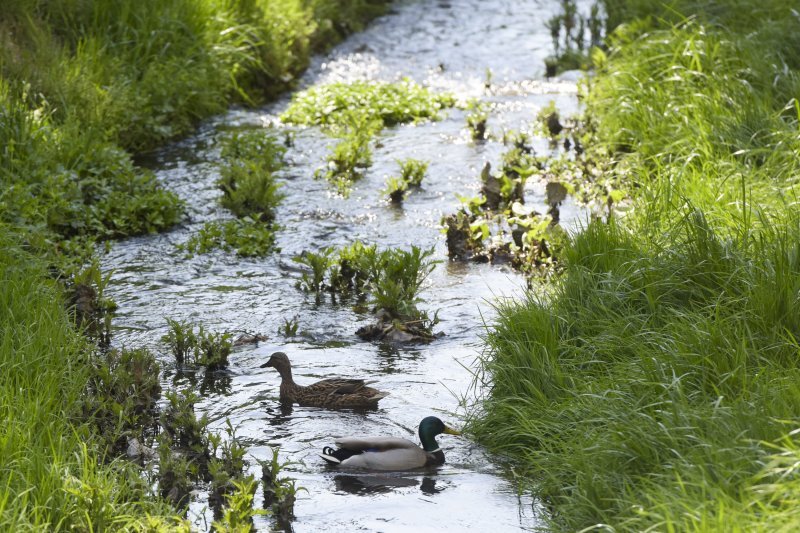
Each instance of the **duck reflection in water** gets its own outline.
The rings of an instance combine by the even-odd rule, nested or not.
[[[389,493],[397,489],[420,486],[421,491],[427,495],[435,495],[446,489],[441,482],[437,485],[437,479],[427,476],[422,479],[388,475],[357,475],[339,474],[333,478],[337,490],[357,495],[365,496]]]

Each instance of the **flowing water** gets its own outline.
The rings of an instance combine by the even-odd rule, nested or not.
[[[260,478],[258,459],[271,459],[271,447],[280,446],[280,458],[297,462],[288,471],[308,491],[299,493],[294,531],[514,531],[541,528],[541,510],[529,494],[520,495],[495,459],[466,437],[443,436],[438,439],[448,458],[445,466],[428,472],[378,475],[340,472],[326,467],[316,453],[338,436],[366,434],[404,436],[416,441],[416,424],[431,413],[458,427],[464,418],[463,397],[473,397],[471,368],[483,349],[484,322],[492,319],[496,298],[522,296],[525,280],[505,266],[448,262],[439,219],[459,207],[458,195],[477,195],[480,170],[488,160],[497,169],[504,147],[498,141],[471,142],[463,111],[454,109],[440,122],[384,129],[374,150],[372,167],[346,200],[332,193],[327,182],[312,178],[334,141],[315,128],[298,128],[283,175],[285,199],[277,212],[279,252],[264,259],[245,259],[219,252],[187,259],[174,248],[207,221],[231,216],[218,206],[216,134],[238,126],[272,127],[288,102],[288,97],[258,110],[235,110],[204,125],[195,136],[161,150],[148,162],[165,185],[187,201],[189,221],[167,233],[115,242],[103,266],[114,271],[109,293],[119,305],[114,342],[119,346],[149,346],[161,355],[165,389],[187,387],[186,378],[176,379],[174,365],[159,338],[166,332],[166,317],[203,324],[210,331],[248,331],[267,335],[269,340],[238,349],[231,355],[229,375],[205,392],[196,410],[209,416],[212,430],[222,431],[228,418],[248,451],[249,470]],[[500,138],[504,130],[530,130],[537,111],[553,100],[566,115],[576,110],[575,83],[567,79],[543,81],[543,60],[552,46],[544,22],[558,10],[556,0],[419,0],[396,2],[391,12],[310,65],[301,85],[367,79],[394,81],[406,77],[432,88],[492,103],[488,130]],[[385,247],[433,246],[439,263],[422,294],[428,312],[439,310],[441,337],[430,344],[405,347],[363,342],[354,333],[371,318],[326,300],[315,306],[314,298],[295,288],[299,268],[290,258],[303,251],[348,244],[357,239]],[[296,381],[303,385],[329,376],[357,376],[379,381],[378,388],[390,393],[377,410],[366,413],[297,407],[287,412],[278,406],[278,373],[258,367],[276,350],[286,351],[292,361]],[[422,189],[411,192],[400,209],[390,206],[380,192],[389,174],[397,172],[396,160],[410,157],[431,161]],[[189,517],[202,529],[211,524],[205,493],[194,495]],[[526,203],[545,211],[543,183],[527,184]],[[297,317],[300,333],[288,339],[277,332],[285,320]],[[561,213],[562,224],[574,224],[580,213],[568,200]],[[268,517],[256,517],[257,529],[267,530],[274,525]],[[533,144],[539,154],[552,150],[541,136]],[[492,69],[491,87],[486,89],[487,69]]]

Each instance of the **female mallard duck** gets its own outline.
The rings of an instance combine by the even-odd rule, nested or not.
[[[443,433],[460,436],[459,432],[447,426],[438,417],[430,416],[423,419],[419,425],[419,434],[422,448],[407,439],[392,437],[349,437],[336,439],[337,450],[326,446],[320,456],[328,462],[344,467],[386,471],[397,470],[409,470],[434,465],[442,465],[445,461],[444,454],[436,440],[436,436]]]
[[[376,407],[378,401],[389,394],[367,386],[374,381],[365,381],[361,379],[332,378],[323,380],[307,386],[302,386],[295,383],[292,377],[291,364],[286,354],[282,352],[274,352],[266,363],[260,366],[261,368],[272,367],[278,371],[282,379],[280,387],[279,397],[282,403],[296,403],[302,406],[339,408],[363,408]]]

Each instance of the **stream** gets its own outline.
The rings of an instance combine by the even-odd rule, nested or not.
[[[234,109],[205,123],[194,136],[162,148],[143,163],[187,202],[188,219],[170,232],[118,241],[103,258],[103,268],[114,272],[106,293],[120,305],[114,323],[114,346],[148,347],[156,353],[163,368],[163,390],[187,387],[185,378],[175,381],[175,363],[160,339],[167,331],[166,317],[201,324],[208,330],[266,334],[268,340],[236,349],[230,358],[229,375],[204,393],[195,411],[209,416],[211,431],[223,432],[228,418],[247,451],[248,471],[261,479],[257,459],[270,460],[274,446],[280,446],[280,459],[294,462],[286,471],[302,488],[295,507],[294,531],[516,531],[543,528],[543,508],[527,493],[520,494],[497,460],[467,437],[443,435],[438,439],[448,461],[440,468],[425,472],[380,474],[341,472],[327,467],[317,454],[336,437],[352,435],[394,435],[417,441],[416,428],[423,417],[434,414],[451,426],[460,427],[473,392],[471,370],[483,349],[484,323],[492,321],[496,299],[522,296],[526,280],[507,266],[449,262],[439,219],[459,207],[458,195],[478,195],[481,169],[488,160],[496,169],[505,148],[499,140],[474,143],[466,127],[466,110],[450,109],[442,121],[388,128],[379,134],[371,168],[346,199],[336,195],[331,185],[312,176],[336,141],[315,128],[292,127],[294,142],[281,175],[285,197],[277,212],[279,252],[264,258],[245,259],[219,251],[187,259],[175,248],[208,221],[232,218],[219,204],[217,135],[236,127],[282,127],[276,117],[288,106],[289,95],[259,110]],[[565,116],[578,110],[574,76],[544,80],[544,59],[550,52],[551,39],[544,22],[558,11],[557,0],[411,0],[395,2],[390,12],[325,55],[314,59],[299,87],[336,81],[411,79],[434,90],[451,92],[461,99],[475,97],[491,105],[488,130],[498,140],[507,129],[531,131],[537,111],[553,100]],[[446,334],[428,344],[397,346],[361,341],[354,332],[373,319],[324,297],[321,304],[295,286],[301,273],[292,258],[303,251],[350,244],[356,240],[387,247],[434,247],[438,264],[425,286],[421,308],[442,319],[435,329]],[[297,383],[306,384],[328,377],[361,377],[378,381],[375,387],[391,394],[368,413],[300,407],[282,411],[278,401],[279,374],[259,367],[276,350],[288,353]],[[397,160],[411,157],[431,162],[421,189],[411,192],[400,209],[391,205],[381,193],[388,175],[397,174]],[[212,519],[205,491],[194,493],[188,516],[200,530],[209,529]],[[545,212],[544,183],[528,182],[525,202]],[[561,209],[561,225],[574,228],[583,213],[568,199]],[[278,329],[295,316],[300,329],[295,337],[285,337]],[[537,135],[532,142],[538,155],[552,152],[547,139]],[[260,532],[275,527],[271,517],[257,516],[254,523]],[[487,69],[491,69],[491,87],[486,87]]]

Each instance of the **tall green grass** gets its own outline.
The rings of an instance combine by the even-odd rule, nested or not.
[[[797,33],[798,15],[783,3],[746,1],[720,2],[606,0],[611,26],[619,25],[596,77],[588,81],[587,110],[597,128],[598,147],[608,150],[635,190],[633,209],[624,218],[591,222],[564,250],[565,274],[546,296],[529,295],[525,302],[501,304],[499,320],[491,327],[478,378],[491,385],[478,407],[470,428],[489,448],[511,457],[524,480],[550,508],[550,522],[556,530],[759,531],[796,530],[800,525],[796,465],[800,384],[797,362],[800,327],[800,222],[796,209],[800,117],[796,99],[800,94]]]
[[[0,455],[2,462],[0,473],[0,530],[7,531],[105,530],[124,527],[143,529],[148,515],[168,517],[171,513],[168,508],[149,498],[147,485],[139,476],[121,463],[102,464],[97,460],[102,445],[81,421],[81,400],[89,375],[86,340],[71,327],[56,281],[46,281],[46,267],[43,261],[27,252],[5,236],[0,236],[0,245],[4,251],[0,256],[0,408],[3,422],[0,426]],[[151,523],[165,520],[154,518]]]
[[[191,130],[201,119],[224,110],[232,101],[255,105],[290,87],[315,50],[324,49],[383,10],[384,0],[345,2],[339,0],[165,0],[77,2],[73,0],[35,1],[5,3],[0,15],[0,142],[2,220],[10,224],[34,227],[68,237],[85,235],[108,237],[158,231],[175,223],[181,216],[181,201],[174,195],[160,189],[151,175],[133,167],[129,153],[145,151]]]
[[[153,174],[135,166],[131,157],[190,131],[205,117],[225,110],[233,101],[255,106],[291,86],[315,51],[322,51],[384,10],[385,0],[7,0],[0,11],[0,314],[0,531],[188,530],[167,506],[154,499],[140,472],[103,455],[108,446],[83,418],[92,349],[74,327],[65,307],[63,288],[52,276],[74,273],[93,253],[93,241],[164,230],[182,217],[182,200],[158,184]]]

